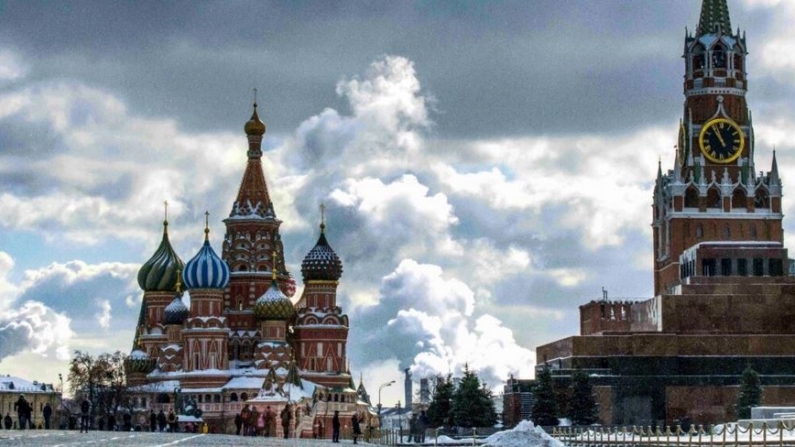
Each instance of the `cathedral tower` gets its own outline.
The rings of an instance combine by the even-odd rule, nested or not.
[[[243,126],[248,140],[248,160],[236,199],[233,204],[229,217],[224,220],[226,227],[222,256],[229,266],[231,273],[230,283],[224,297],[224,301],[231,327],[237,329],[256,330],[258,325],[253,310],[256,299],[267,291],[271,283],[270,279],[273,271],[279,272],[278,281],[280,287],[289,298],[295,291],[295,282],[285,267],[282,241],[279,232],[281,221],[276,216],[262,168],[262,139],[267,127],[259,118],[255,102],[253,113],[249,121]],[[243,352],[243,360],[250,360],[250,353]]]

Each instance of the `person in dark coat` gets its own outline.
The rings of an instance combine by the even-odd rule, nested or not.
[[[157,416],[152,409],[151,411],[150,409],[149,422],[150,428],[150,432],[153,432],[157,430]]]
[[[335,411],[332,420],[332,442],[337,443],[339,442],[340,428],[339,411]]]
[[[425,442],[425,433],[430,424],[430,421],[424,410],[422,410],[418,419],[419,438],[418,442],[423,443]]]
[[[117,424],[116,418],[114,414],[110,414],[108,417],[108,431],[115,431],[116,427],[116,422]]]
[[[25,429],[29,420],[29,416],[31,412],[30,405],[25,399],[24,395],[20,394],[18,400],[14,403],[14,408],[17,412],[19,425],[19,429]]]
[[[248,436],[249,427],[252,423],[250,415],[251,411],[249,407],[249,404],[245,404],[241,412],[242,424],[242,431],[244,436]]]
[[[352,421],[353,441],[354,444],[357,444],[357,440],[358,438],[361,434],[361,430],[358,416],[355,412],[352,417]]]
[[[161,409],[157,417],[159,429],[160,432],[164,432],[166,431],[167,423],[167,419],[165,414],[162,409]]]
[[[240,436],[243,420],[241,413],[237,413],[235,417],[234,421],[236,428],[236,435]]]
[[[45,429],[50,429],[50,424],[52,413],[52,408],[48,402],[44,407],[42,411],[45,423]]]
[[[289,404],[287,404],[280,414],[281,422],[283,430],[284,439],[289,439],[289,431],[291,420],[291,408]]]
[[[80,434],[84,431],[87,433],[89,429],[89,418],[90,404],[88,400],[84,397],[82,401],[80,407],[81,411]]]
[[[169,432],[173,433],[177,433],[178,421],[176,414],[175,415],[173,408],[169,413],[168,418]]]
[[[7,413],[4,419],[4,425],[6,430],[10,430],[12,428],[13,422],[12,417],[11,419],[10,413],[7,412]]]
[[[123,431],[127,432],[132,431],[132,415],[129,413],[125,412],[122,417],[123,417]]]

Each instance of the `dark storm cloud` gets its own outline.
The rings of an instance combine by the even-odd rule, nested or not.
[[[137,113],[153,116],[178,116],[181,123],[192,129],[237,129],[243,105],[251,100],[250,88],[259,87],[263,114],[272,132],[288,133],[304,119],[325,107],[344,108],[345,104],[329,89],[343,73],[355,73],[365,64],[383,54],[402,54],[417,63],[425,87],[440,101],[437,134],[456,137],[536,133],[581,132],[638,125],[653,117],[668,117],[679,98],[655,94],[679,83],[680,61],[669,56],[681,50],[681,33],[671,34],[671,24],[690,25],[699,12],[696,2],[681,0],[660,3],[631,1],[593,2],[548,0],[537,2],[412,2],[308,2],[299,4],[274,2],[135,3],[79,2],[48,4],[29,2],[4,3],[0,21],[0,38],[4,44],[39,57],[32,68],[37,77],[69,76],[119,92]],[[628,71],[625,61],[637,61]]]

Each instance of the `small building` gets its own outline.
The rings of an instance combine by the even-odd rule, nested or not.
[[[20,396],[24,396],[25,400],[32,406],[32,422],[34,427],[44,427],[43,409],[48,403],[53,411],[52,415],[51,428],[59,427],[60,423],[58,416],[61,407],[62,397],[61,392],[56,390],[52,384],[35,381],[29,381],[15,376],[5,375],[0,377],[0,409],[4,418],[6,414],[10,414],[14,422],[15,429],[18,423],[16,411],[14,407]]]

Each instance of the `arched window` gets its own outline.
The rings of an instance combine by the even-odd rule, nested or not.
[[[157,395],[156,402],[162,404],[166,403],[170,403],[170,398],[168,394],[166,393],[161,393]]]
[[[700,222],[696,227],[695,235],[697,239],[699,239],[703,238],[703,226]]]
[[[230,401],[232,402],[236,402],[238,401],[238,397],[237,393],[232,392],[230,396]]]
[[[219,403],[221,402],[221,398],[220,394],[215,394],[213,398],[213,402],[215,403]]]
[[[726,68],[726,50],[724,46],[720,44],[714,46],[711,53],[712,55],[712,68],[717,69]]]
[[[707,195],[707,208],[721,208],[721,197],[720,192],[717,188],[713,187],[708,190]]]
[[[693,58],[692,65],[694,71],[698,70],[702,70],[704,67],[704,47],[700,44],[695,46],[693,50]]]
[[[732,209],[735,210],[745,209],[747,205],[746,202],[746,194],[743,188],[738,188],[734,190],[732,197]]]
[[[760,188],[755,195],[755,207],[758,209],[769,209],[769,196],[766,190]]]
[[[242,401],[246,401],[248,400],[248,396],[247,393],[243,392],[242,394],[241,392],[240,398]]]
[[[743,67],[743,54],[742,50],[739,45],[735,45],[733,49],[734,53],[733,58],[733,69],[741,72],[742,75]]]
[[[687,189],[685,193],[684,207],[691,208],[698,208],[698,200],[699,194],[698,190],[695,186],[691,185]]]

